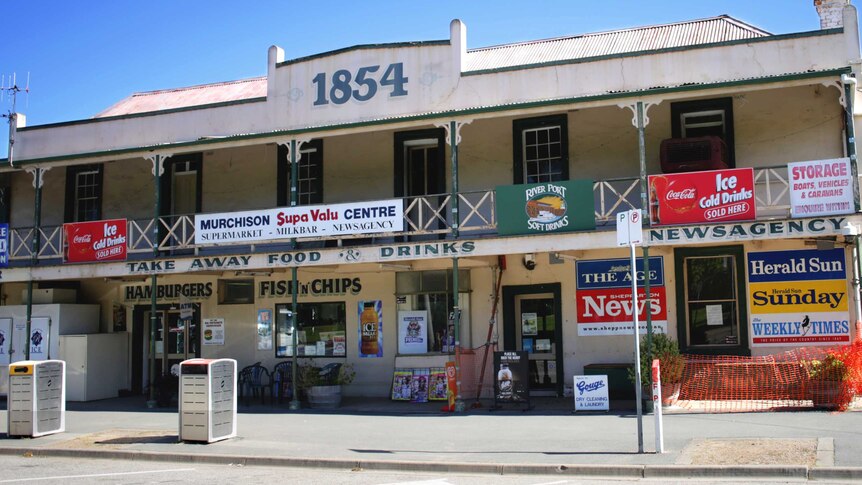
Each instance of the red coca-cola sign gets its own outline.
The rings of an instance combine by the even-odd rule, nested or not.
[[[752,220],[756,218],[754,192],[754,181],[753,168],[718,170],[649,176],[648,182],[651,226]]]
[[[114,219],[98,221],[64,224],[64,262],[71,263],[109,261],[124,261],[127,256],[127,219]]]

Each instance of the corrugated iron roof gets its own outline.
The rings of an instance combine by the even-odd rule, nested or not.
[[[726,15],[716,17],[661,25],[635,28],[480,48],[467,51],[465,72],[479,71],[559,61],[573,60],[607,55],[695,45],[763,37],[772,34]],[[163,90],[135,93],[96,115],[95,118],[99,118],[150,112],[243,100],[266,96],[267,80],[265,76],[255,78]]]
[[[466,72],[496,69],[527,65],[572,60],[626,53],[696,45],[763,37],[772,34],[726,15],[717,17],[660,25],[619,30],[511,44],[468,50],[466,60]]]
[[[267,80],[265,76],[241,80],[200,85],[173,89],[136,93],[122,100],[95,116],[97,118],[133,114],[196,106],[232,101],[236,101],[267,96]]]

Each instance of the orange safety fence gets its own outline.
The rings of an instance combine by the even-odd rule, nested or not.
[[[862,341],[851,345],[836,347],[811,347],[801,348],[774,355],[755,357],[687,355],[681,382],[678,406],[692,410],[707,412],[736,412],[767,411],[785,408],[817,408],[839,410],[846,410],[856,395],[862,394]]]

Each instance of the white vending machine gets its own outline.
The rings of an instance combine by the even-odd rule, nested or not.
[[[9,391],[7,395],[7,411],[8,436],[21,436],[36,437],[65,431],[65,362],[58,360],[31,361],[17,361],[9,365]]]
[[[210,443],[236,436],[237,408],[237,362],[233,359],[191,359],[180,362],[179,433],[179,438],[183,441],[197,441]]]

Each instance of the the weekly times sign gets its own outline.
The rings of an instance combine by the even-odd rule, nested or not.
[[[749,292],[749,305],[751,312],[752,346],[836,345],[850,342],[849,307],[846,274],[846,261],[844,249],[838,248],[829,250],[801,250],[754,252],[748,254]]]

